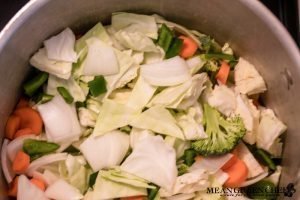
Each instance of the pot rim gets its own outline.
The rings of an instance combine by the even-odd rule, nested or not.
[[[278,19],[259,1],[239,0],[239,1],[246,6],[254,13],[272,30],[273,30],[274,34],[278,40],[288,53],[293,62],[298,64],[300,71],[300,54],[299,49],[294,41],[288,32]],[[6,44],[13,35],[16,30],[26,21],[28,17],[41,7],[45,5],[50,0],[39,1],[41,0],[31,0],[20,9],[10,20],[0,32],[0,54]]]

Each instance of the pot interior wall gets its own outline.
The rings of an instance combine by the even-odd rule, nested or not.
[[[18,98],[21,90],[21,84],[29,70],[28,59],[41,45],[43,40],[69,26],[74,30],[78,32],[85,30],[99,21],[108,24],[112,12],[121,11],[127,11],[150,14],[157,13],[172,21],[182,24],[190,28],[195,29],[210,35],[222,43],[228,42],[238,54],[250,60],[258,69],[265,79],[269,89],[265,96],[266,104],[273,109],[288,126],[288,130],[284,154],[284,170],[281,182],[282,187],[291,182],[297,184],[300,159],[296,159],[300,150],[300,136],[298,132],[300,125],[297,121],[300,117],[300,107],[296,100],[300,98],[299,87],[300,71],[300,64],[298,50],[286,33],[271,14],[261,6],[259,2],[242,0],[231,1],[229,6],[227,1],[213,0],[191,0],[187,1],[175,0],[154,0],[150,1],[132,0],[94,0],[84,1],[80,0],[64,1],[40,1],[32,0],[13,22],[2,34],[0,41],[0,120],[0,129],[2,133],[7,118]],[[1,178],[0,188],[5,188],[5,181]],[[1,192],[0,196],[1,200],[7,199]]]

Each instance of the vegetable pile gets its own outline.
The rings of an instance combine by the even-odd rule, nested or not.
[[[95,200],[110,199],[133,200],[150,200],[225,199],[219,194],[207,194],[207,187],[249,187],[265,185],[271,187],[277,185],[281,171],[280,163],[283,143],[281,135],[286,131],[286,127],[276,116],[272,110],[263,106],[259,95],[267,90],[265,82],[253,64],[241,57],[237,58],[227,43],[222,47],[211,37],[166,20],[156,15],[141,15],[122,12],[112,14],[111,25],[104,26],[99,22],[84,34],[75,36],[71,29],[67,28],[60,33],[44,41],[43,46],[30,58],[30,63],[34,68],[23,86],[24,94],[7,121],[5,132],[6,138],[2,146],[1,161],[3,172],[9,185],[8,195],[18,199]],[[245,196],[259,198],[249,192]]]

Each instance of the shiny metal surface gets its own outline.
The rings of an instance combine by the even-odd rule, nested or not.
[[[61,30],[69,25],[74,31],[87,28],[99,21],[108,23],[111,13],[117,11],[128,11],[140,13],[158,13],[168,19],[213,36],[220,42],[228,41],[238,54],[250,60],[258,69],[265,79],[269,89],[265,97],[266,102],[280,117],[288,126],[288,134],[284,152],[284,167],[281,185],[285,186],[290,182],[297,183],[298,195],[292,199],[300,198],[300,188],[298,182],[300,175],[299,169],[300,161],[298,154],[300,150],[300,122],[300,105],[298,101],[300,97],[300,57],[298,49],[286,31],[272,14],[257,1],[249,0],[241,0],[229,1],[213,0],[191,0],[187,1],[177,0],[153,0],[149,1],[143,0],[74,0],[70,1],[58,0],[31,0],[9,23],[0,34],[0,130],[3,134],[4,124],[16,101],[20,91],[20,85],[29,69],[28,62],[29,57],[35,52],[45,39]],[[2,192],[5,185],[3,178],[0,178],[0,200],[6,199]]]

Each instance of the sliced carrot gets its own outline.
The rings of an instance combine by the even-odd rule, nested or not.
[[[225,84],[226,84],[229,74],[230,70],[230,66],[224,61],[223,61],[219,70],[216,76],[216,78],[220,83]]]
[[[42,131],[43,124],[42,119],[38,112],[35,110],[29,107],[25,107],[23,108],[17,109],[14,114],[20,117],[21,121],[20,129],[26,128],[30,128],[33,132],[35,135],[39,135]]]
[[[8,194],[7,192],[8,196],[15,197],[17,196],[18,179],[20,177],[16,176],[10,184],[9,187]]]
[[[233,155],[230,159],[230,160],[225,163],[222,167],[221,169],[224,170],[228,169],[230,167],[236,163],[238,159],[239,158],[235,155]]]
[[[230,167],[236,162],[238,158],[238,154],[237,149],[234,149],[231,153],[232,155],[233,153],[233,155],[229,161],[226,161],[228,162],[224,164],[221,169],[224,170]]]
[[[13,171],[17,174],[21,174],[25,172],[29,166],[30,164],[30,156],[25,153],[22,151],[18,151],[14,160],[12,166]]]
[[[182,35],[182,36],[178,37],[183,40],[183,44],[182,48],[180,52],[180,56],[183,58],[188,58],[194,55],[197,50],[198,46],[193,39],[190,38]]]
[[[241,184],[246,180],[248,173],[248,169],[246,165],[243,160],[237,159],[235,163],[233,165],[226,169],[224,169],[224,172],[228,174],[229,176],[228,180],[225,182],[224,186],[229,187],[240,187]]]
[[[24,129],[20,129],[15,133],[14,138],[17,138],[21,136],[34,134],[34,133],[31,128],[22,128]]]
[[[125,197],[119,199],[121,200],[144,200],[147,198],[144,196],[134,196],[132,197]]]
[[[34,178],[33,178],[29,181],[32,183],[37,186],[37,187],[43,191],[45,191],[46,187],[44,182],[38,179]]]
[[[29,102],[25,97],[21,97],[17,105],[16,104],[16,109],[22,108],[25,107],[29,107]]]
[[[9,139],[13,139],[14,136],[16,132],[19,128],[21,124],[21,120],[19,116],[15,115],[11,115],[8,119],[6,125],[5,132],[5,136]]]

